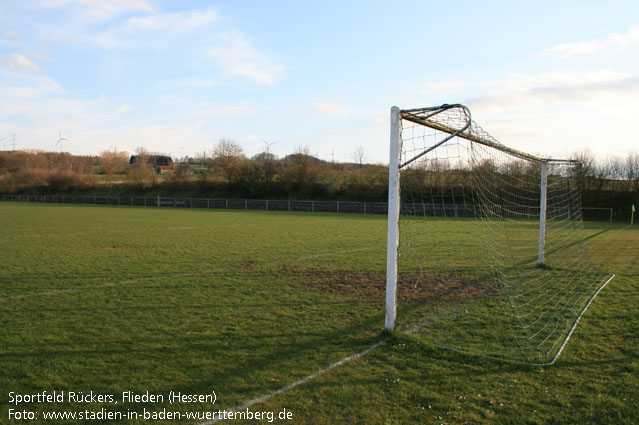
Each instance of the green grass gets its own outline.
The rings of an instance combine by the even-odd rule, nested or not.
[[[359,352],[382,338],[386,217],[328,214],[211,211],[77,206],[0,204],[0,370],[0,423],[8,420],[8,392],[32,393],[44,390],[88,391],[119,396],[124,391],[164,393],[172,390],[202,394],[214,389],[218,397],[215,408],[230,408],[308,375],[348,355]],[[506,424],[593,423],[635,424],[639,419],[639,283],[639,231],[616,224],[586,224],[586,232],[596,264],[618,275],[592,304],[558,362],[549,368],[515,365],[433,348],[422,336],[395,332],[389,341],[364,357],[333,370],[308,383],[254,406],[251,410],[292,411],[295,424],[371,423],[501,423]],[[121,404],[116,405],[71,403],[18,406],[36,410],[130,409],[211,410],[212,405]],[[412,318],[400,307],[400,321]],[[142,420],[121,423],[147,423]]]

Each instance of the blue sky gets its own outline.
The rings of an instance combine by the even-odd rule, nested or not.
[[[210,150],[220,138],[235,139],[251,155],[261,152],[268,141],[272,151],[281,157],[304,145],[321,158],[350,161],[357,145],[365,147],[368,162],[387,162],[389,108],[394,105],[407,108],[459,102],[467,104],[480,125],[504,144],[541,155],[566,156],[585,147],[602,158],[637,150],[639,122],[639,1],[439,1],[231,1],[93,0],[0,0],[0,140],[0,148],[9,148],[14,133],[17,148],[55,150],[59,130],[66,139],[62,149],[77,154],[97,154],[110,148],[132,152],[138,147],[179,156]]]

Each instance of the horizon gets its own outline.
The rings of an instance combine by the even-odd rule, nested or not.
[[[133,152],[140,147],[180,158],[211,150],[220,138],[239,142],[249,158],[265,150],[267,143],[271,152],[281,158],[306,145],[311,154],[325,161],[350,162],[358,145],[364,147],[367,163],[388,164],[389,109],[394,105],[407,108],[453,103],[469,105],[475,121],[503,144],[538,155],[567,157],[586,148],[600,160],[633,153],[638,142],[630,138],[639,131],[634,113],[639,107],[639,3],[628,1],[547,3],[554,13],[542,4],[512,4],[508,2],[437,4],[411,4],[400,7],[390,2],[331,2],[319,4],[185,1],[178,4],[157,0],[40,0],[32,2],[7,1],[0,8],[0,149],[33,149],[55,152],[61,137],[64,150],[74,155],[96,155],[109,150]]]

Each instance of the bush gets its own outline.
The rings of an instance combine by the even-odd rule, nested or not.
[[[59,193],[66,192],[72,189],[90,187],[94,185],[94,180],[90,176],[84,175],[69,171],[54,171],[50,172],[46,179],[50,191],[54,193]]]

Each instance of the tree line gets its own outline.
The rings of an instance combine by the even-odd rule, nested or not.
[[[267,150],[249,158],[238,142],[222,138],[211,151],[178,160],[139,147],[133,156],[126,152],[106,151],[96,156],[81,156],[62,153],[31,150],[19,151],[0,151],[0,193],[147,196],[172,196],[228,198],[295,199],[386,202],[389,171],[385,165],[367,163],[365,150],[359,145],[352,154],[352,162],[336,163],[322,160],[314,156],[308,146],[300,146],[292,153],[280,159]],[[584,164],[576,175],[584,206],[612,208],[620,212],[628,208],[630,204],[639,202],[639,153],[631,153],[624,157],[613,157],[601,160],[588,151],[580,151],[571,156]],[[427,168],[409,170],[402,179],[402,189],[408,192],[427,186],[435,190],[444,190],[443,185],[464,185],[464,175],[470,172],[448,162],[431,162]],[[477,166],[491,168],[514,179],[530,171],[515,162],[498,166],[488,161]],[[438,179],[436,175],[447,176]]]
[[[217,142],[211,152],[203,152],[194,156],[159,164],[158,159],[168,156],[139,147],[132,156],[128,152],[106,151],[96,156],[79,156],[63,153],[30,150],[20,151],[0,151],[0,193],[49,194],[95,194],[133,196],[140,195],[187,196],[243,198],[343,200],[365,201],[384,198],[388,178],[386,166],[365,163],[365,157],[360,151],[352,163],[339,163],[324,161],[312,155],[310,147],[301,145],[292,153],[280,159],[267,151],[249,158],[239,143],[223,138]]]

